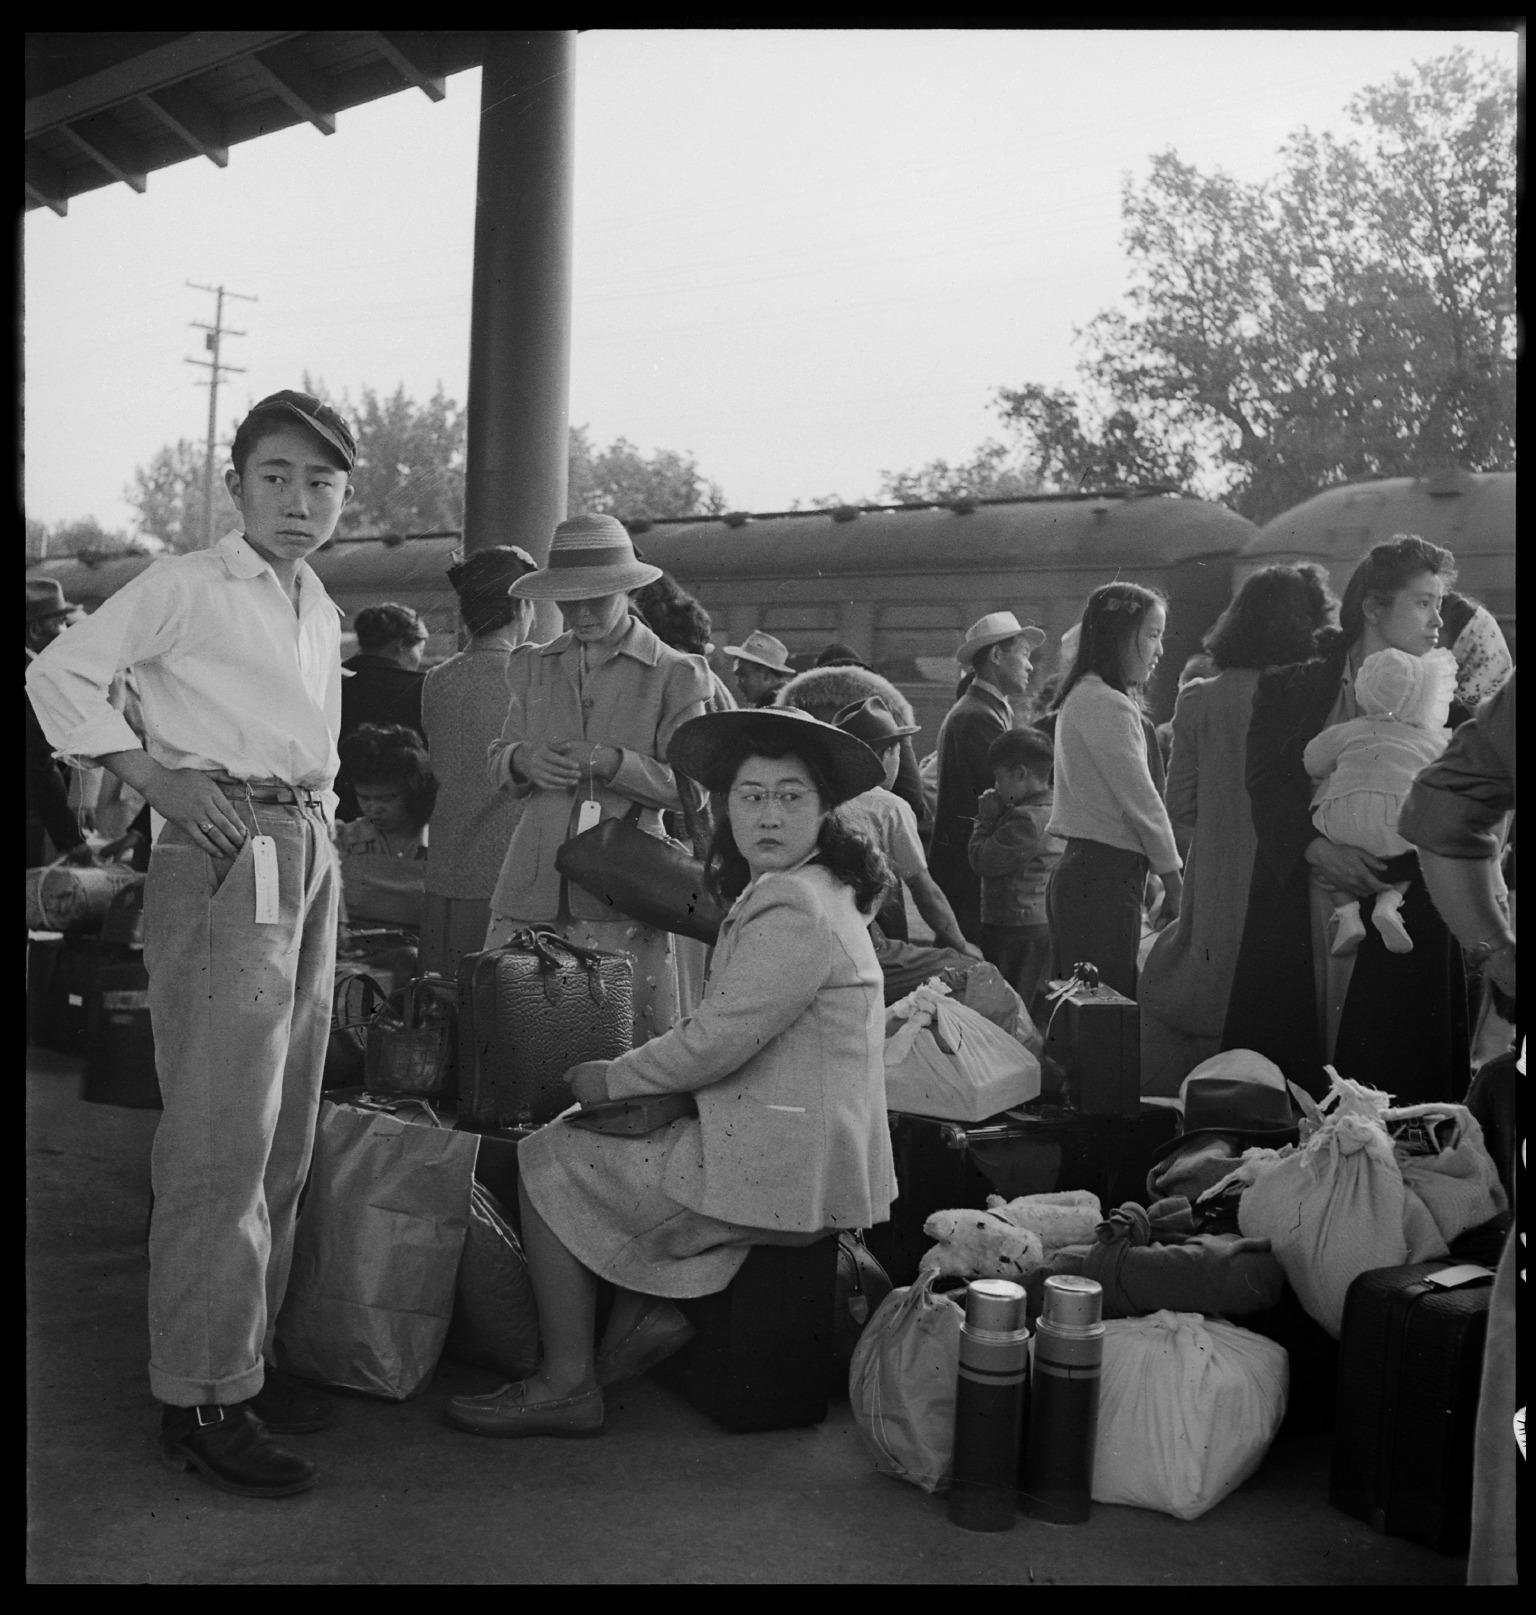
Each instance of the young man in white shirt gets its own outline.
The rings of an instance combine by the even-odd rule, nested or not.
[[[274,1325],[287,1284],[297,1203],[311,1153],[329,1019],[339,884],[329,833],[340,709],[339,613],[305,559],[330,538],[350,494],[355,440],[338,414],[310,395],[285,390],[259,402],[238,429],[225,482],[244,523],[212,549],[158,561],[45,651],[27,669],[28,692],[48,740],[65,759],[100,762],[148,800],[163,825],[151,858],[145,893],[145,958],[163,1111],[153,1148],[149,1299],[151,1389],[164,1406],[161,1441],[167,1462],[244,1496],[285,1496],[314,1484],[316,1467],[272,1436],[324,1428],[331,1420],[325,1399],[268,1369]],[[142,705],[142,739],[108,700],[113,678],[132,668]]]

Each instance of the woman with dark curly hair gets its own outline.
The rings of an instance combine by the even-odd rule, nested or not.
[[[1264,669],[1296,662],[1312,655],[1319,634],[1330,625],[1337,607],[1321,567],[1309,564],[1266,568],[1248,577],[1203,642],[1212,671],[1181,686],[1173,718],[1173,740],[1165,799],[1178,848],[1185,858],[1184,897],[1177,922],[1162,931],[1140,973],[1142,1090],[1150,1095],[1174,1095],[1192,1067],[1218,1052],[1245,915],[1256,837],[1245,782],[1247,736],[1255,690]]]
[[[1359,716],[1354,679],[1364,658],[1386,648],[1421,657],[1437,647],[1444,591],[1456,578],[1451,552],[1412,534],[1374,546],[1351,574],[1341,606],[1339,632],[1323,637],[1313,658],[1269,670],[1258,678],[1247,741],[1246,778],[1256,836],[1256,852],[1244,926],[1221,1044],[1254,1049],[1279,1065],[1288,1078],[1317,1096],[1327,1092],[1326,1062],[1345,1077],[1393,1092],[1404,1103],[1462,1099],[1469,1081],[1468,1004],[1462,955],[1430,900],[1414,853],[1390,859],[1326,839],[1312,822],[1313,783],[1303,762],[1307,743],[1321,732]],[[1415,943],[1411,953],[1392,953],[1373,926],[1356,953],[1332,955],[1327,930],[1337,892],[1364,899],[1400,881],[1408,881],[1401,917]],[[1454,704],[1449,718],[1453,727],[1470,715]]]
[[[362,816],[349,824],[337,824],[335,837],[343,885],[342,926],[381,925],[419,930],[422,920],[427,849],[427,827],[439,789],[425,747],[415,731],[404,726],[365,724],[340,742],[339,753],[352,778]]]
[[[869,843],[840,823],[833,808],[877,783],[883,772],[876,754],[855,737],[797,712],[752,710],[708,715],[681,724],[667,748],[668,761],[723,801],[708,872],[719,897],[729,902],[703,1001],[695,1014],[617,1060],[578,1064],[567,1075],[582,1104],[657,1095],[693,1096],[692,1111],[641,1137],[584,1130],[556,1121],[519,1144],[522,1233],[538,1309],[545,1356],[535,1376],[486,1395],[454,1397],[447,1415],[459,1427],[490,1436],[595,1434],[604,1424],[603,1388],[644,1371],[686,1341],[691,1326],[666,1299],[704,1296],[726,1288],[754,1244],[810,1244],[832,1229],[865,1227],[886,1219],[895,1188],[885,1105],[883,984],[866,926],[889,873]],[[602,1347],[593,1351],[597,1278],[620,1287]]]

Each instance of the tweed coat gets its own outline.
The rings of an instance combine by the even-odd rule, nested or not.
[[[611,781],[595,783],[592,793],[601,805],[601,818],[623,817],[638,803],[644,810],[639,826],[652,835],[662,835],[661,810],[680,807],[679,783],[664,756],[673,732],[685,721],[703,714],[712,692],[702,659],[670,649],[645,625],[632,617],[622,640],[590,657],[584,685],[580,673],[581,646],[569,632],[539,646],[522,646],[512,652],[507,665],[509,704],[503,731],[488,753],[491,782],[528,801],[512,835],[491,905],[492,914],[548,924],[558,916],[561,880],[554,866],[557,849],[576,833],[576,818],[587,789],[549,791],[511,773],[513,747],[555,739],[588,740],[618,747],[622,763]],[[612,920],[612,909],[574,885],[569,892],[571,916],[584,920]]]
[[[703,1000],[694,1015],[609,1065],[606,1086],[612,1098],[691,1090],[697,1099],[699,1140],[685,1139],[663,1173],[662,1188],[680,1204],[724,1222],[800,1233],[835,1227],[862,1228],[887,1219],[896,1190],[885,1103],[883,977],[853,891],[823,866],[814,863],[761,877],[742,895],[722,926]]]

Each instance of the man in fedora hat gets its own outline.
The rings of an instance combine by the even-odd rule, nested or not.
[[[773,705],[777,692],[794,674],[794,668],[789,664],[787,647],[776,638],[760,630],[753,630],[739,646],[724,645],[724,654],[733,658],[733,673],[747,707],[767,707]]]
[[[28,693],[26,712],[25,850],[27,868],[37,868],[50,861],[48,844],[69,863],[88,864],[95,860],[68,798],[69,768],[57,760],[40,725]],[[72,614],[80,608],[65,598],[61,585],[53,578],[26,579],[26,666],[70,624]]]
[[[163,1406],[160,1440],[165,1461],[242,1496],[277,1498],[309,1488],[317,1468],[273,1437],[324,1428],[332,1418],[326,1400],[268,1368],[291,1262],[297,1206],[312,1152],[333,985],[339,882],[330,834],[341,700],[339,612],[305,559],[330,539],[352,491],[355,439],[337,412],[310,394],[286,390],[260,400],[237,429],[225,482],[244,525],[210,549],[160,559],[41,652],[26,677],[45,734],[62,755],[98,761],[144,797],[163,822],[146,877],[144,913],[148,998],[163,1107],[153,1147],[149,1270],[150,1389]],[[136,683],[142,733],[110,700],[114,681],[131,669]]]
[[[1032,671],[1031,653],[1046,640],[1041,628],[1023,625],[1011,610],[989,613],[970,626],[956,654],[956,659],[974,676],[942,722],[938,740],[938,791],[929,861],[932,874],[952,907],[966,939],[981,943],[980,878],[971,867],[968,848],[981,794],[993,784],[988,752],[994,738],[1016,725],[1009,698],[1024,694]]]

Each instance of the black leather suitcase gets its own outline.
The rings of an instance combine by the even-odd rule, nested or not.
[[[933,1243],[921,1229],[934,1210],[984,1206],[989,1193],[1010,1199],[1026,1194],[1081,1189],[1095,1193],[1106,1211],[1128,1200],[1146,1203],[1145,1178],[1152,1156],[1174,1133],[1177,1117],[1170,1107],[1143,1105],[1136,1118],[1090,1118],[1056,1107],[1010,1112],[976,1125],[892,1112],[889,1119],[899,1193],[890,1220],[869,1230],[865,1242],[897,1286],[913,1283],[921,1256]]]
[[[633,1034],[633,962],[627,954],[576,947],[549,930],[538,930],[503,948],[466,956],[460,962],[458,982],[459,1017],[458,1076],[461,1117],[472,1128],[500,1128],[548,1121],[574,1102],[563,1073],[583,1061],[615,1058],[631,1049]]]
[[[27,955],[27,1034],[30,1042],[42,1048],[79,1057],[87,1053],[89,1004],[103,963],[131,958],[127,950],[106,945],[95,938],[44,933],[29,935]]]
[[[1351,1284],[1346,1300],[1340,1343],[1338,1395],[1330,1489],[1331,1504],[1382,1531],[1446,1553],[1465,1551],[1469,1541],[1475,1424],[1493,1274],[1486,1269],[1441,1261],[1365,1272]]]
[[[136,1108],[161,1108],[148,1001],[148,976],[140,957],[101,963],[88,996],[86,1064],[82,1080],[81,1097],[84,1101]]]
[[[652,1376],[679,1393],[728,1431],[742,1434],[819,1424],[826,1416],[831,1380],[835,1371],[834,1332],[838,1240],[831,1235],[808,1246],[753,1246],[733,1282],[721,1293],[676,1302],[695,1327],[696,1335],[683,1349],[650,1371]]]

